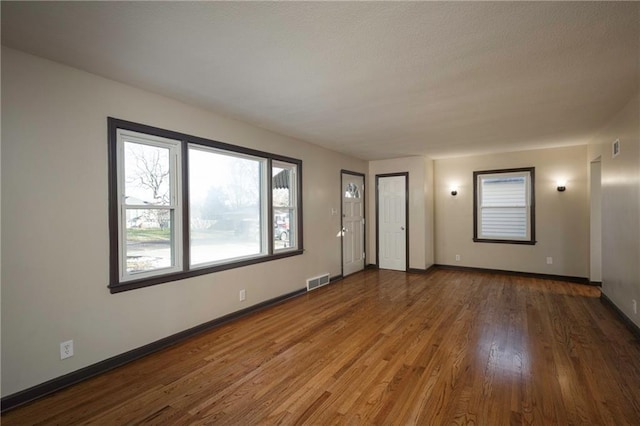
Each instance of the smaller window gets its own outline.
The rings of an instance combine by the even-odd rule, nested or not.
[[[498,170],[474,172],[474,242],[510,243],[517,244],[535,244],[535,227],[534,168]]]
[[[297,192],[296,188],[297,180],[297,168],[296,164],[273,160],[272,165],[272,193],[274,232],[273,230],[274,246],[274,251],[279,251],[297,248],[297,215],[298,217],[296,196]]]
[[[165,274],[182,270],[182,254],[179,243],[182,237],[181,226],[180,141],[144,134],[118,128],[117,135],[117,145],[119,161],[118,180],[118,198],[119,202],[118,215],[120,238],[124,243],[119,246],[120,267],[119,278],[121,282]]]
[[[356,184],[352,182],[346,186],[344,197],[347,198],[361,198],[361,195],[360,190]]]

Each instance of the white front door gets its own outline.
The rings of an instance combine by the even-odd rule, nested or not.
[[[343,263],[343,275],[345,276],[364,269],[364,205],[363,201],[364,195],[364,176],[347,173],[342,172],[342,241]]]
[[[407,196],[406,192],[407,178],[406,174],[398,176],[385,176],[377,177],[378,205],[378,268],[406,271],[406,245],[407,237],[406,208]]]

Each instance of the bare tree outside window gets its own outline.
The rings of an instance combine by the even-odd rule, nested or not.
[[[169,201],[169,185],[168,187],[169,175],[168,160],[159,149],[149,150],[138,144],[127,144],[127,156],[133,159],[135,164],[135,168],[132,175],[127,177],[127,183],[135,185],[139,187],[148,189],[152,191],[152,198],[158,201],[154,204],[167,204]]]
[[[170,205],[170,174],[168,150],[132,143],[125,143],[125,157],[127,161],[126,179],[127,195],[137,198],[145,204],[152,205]],[[160,209],[146,210],[144,220],[148,227],[155,223],[162,229],[168,228],[170,217],[168,210]],[[131,200],[135,205],[137,200]]]
[[[128,206],[136,206],[136,209],[127,209],[127,267],[130,272],[142,271],[171,266],[171,211],[169,207],[171,203],[171,182],[169,152],[168,148],[154,146],[130,142],[125,142],[124,147],[125,169],[125,201]],[[168,208],[156,208],[166,206]]]

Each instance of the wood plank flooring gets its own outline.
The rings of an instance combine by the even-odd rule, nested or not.
[[[170,425],[195,424],[249,425],[254,424],[348,424],[423,425],[462,424],[491,425],[522,424],[640,424],[640,344],[599,298],[599,288],[576,284],[486,273],[437,270],[428,274],[408,274],[391,271],[367,270],[328,286],[218,328],[170,348],[2,415],[2,425],[29,424],[166,424]]]

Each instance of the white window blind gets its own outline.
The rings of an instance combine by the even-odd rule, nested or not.
[[[477,188],[476,239],[518,241],[532,241],[531,212],[531,182],[532,174],[530,170],[526,171],[483,173],[478,173],[476,182]]]

